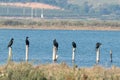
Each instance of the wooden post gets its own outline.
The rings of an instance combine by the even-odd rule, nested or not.
[[[53,47],[53,61],[56,61],[57,59],[57,49],[54,45]]]
[[[112,63],[112,50],[110,50],[110,60]]]
[[[9,47],[8,59],[8,61],[11,61],[12,59],[12,47]]]
[[[26,45],[26,61],[27,63],[28,59],[29,47],[30,46]]]
[[[96,51],[96,63],[99,63],[100,61],[100,49],[99,47]]]
[[[72,61],[75,61],[75,54],[76,48],[73,47],[72,52]]]

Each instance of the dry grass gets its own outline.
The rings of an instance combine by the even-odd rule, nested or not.
[[[77,68],[75,65],[74,67],[70,67],[64,63],[59,64],[53,63],[55,64],[43,64],[36,66],[31,65],[33,64],[25,63],[14,63],[12,62],[4,66],[0,66],[0,80],[120,80],[120,68],[114,66],[110,68],[105,68],[101,66],[95,66],[88,68]]]
[[[46,19],[39,19],[41,20],[35,19],[36,20],[32,19],[34,20],[24,19],[13,19],[15,18],[7,19],[1,18],[0,23],[0,29],[35,29],[50,30],[116,30],[114,31],[120,30],[120,22],[118,21],[87,21],[71,20],[60,20],[58,19],[59,20],[53,19],[48,20]]]

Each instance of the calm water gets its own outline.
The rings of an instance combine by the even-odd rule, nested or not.
[[[56,38],[59,44],[59,48],[58,53],[59,57],[58,58],[58,63],[65,62],[69,65],[71,66],[72,64],[71,58],[72,56],[72,47],[71,42],[74,41],[75,41],[77,45],[76,58],[75,64],[76,64],[80,67],[89,67],[95,65],[96,59],[95,46],[96,42],[100,42],[102,43],[101,50],[100,65],[102,65],[106,67],[108,66],[115,65],[120,67],[120,32],[118,31],[73,31],[59,30],[61,31],[55,30],[0,30],[0,64],[5,64],[7,60],[8,55],[8,51],[7,46],[9,41],[12,37],[14,38],[13,51],[13,60],[17,62],[19,62],[23,60],[25,60],[25,37],[28,36],[29,36],[30,43],[30,47],[29,60],[34,62],[37,64],[52,63],[52,53],[53,39],[55,39]],[[110,48],[113,52],[113,63],[110,63],[110,56],[109,54]]]

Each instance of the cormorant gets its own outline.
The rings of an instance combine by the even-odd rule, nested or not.
[[[76,48],[76,44],[73,40],[72,44],[73,48]]]
[[[56,39],[53,40],[53,44],[58,50],[58,46],[59,46],[57,41],[56,40]]]
[[[8,48],[12,46],[13,42],[14,39],[12,37],[8,45]]]
[[[99,45],[103,45],[101,43],[97,42],[96,45],[96,49],[97,49],[101,46]]]
[[[27,44],[29,48],[29,42],[28,38],[30,37],[26,37],[26,42],[25,40],[26,44],[26,46]]]

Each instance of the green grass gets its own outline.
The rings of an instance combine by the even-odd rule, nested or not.
[[[22,63],[24,62],[19,63],[15,63],[11,62],[6,65],[2,66],[0,66],[0,80],[120,80],[120,68],[114,66],[110,68],[105,68],[101,66],[95,66],[87,68],[87,67],[81,68],[75,67],[77,66],[69,67],[67,64],[63,63],[59,64],[55,63],[51,64],[43,64],[35,66],[29,63]]]

